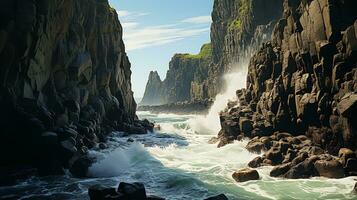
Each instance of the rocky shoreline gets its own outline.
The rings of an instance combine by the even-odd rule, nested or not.
[[[212,105],[214,101],[208,100],[205,101],[201,100],[203,101],[186,102],[182,102],[167,104],[161,105],[143,106],[139,106],[137,110],[140,111],[149,111],[153,113],[164,113],[185,114],[201,114],[203,115],[208,113],[209,109]]]
[[[90,200],[165,200],[165,198],[160,197],[152,195],[147,195],[144,184],[137,182],[133,183],[129,183],[121,182],[118,187],[119,188],[108,187],[101,185],[95,185],[91,186],[88,190],[88,195],[89,193]],[[228,200],[228,199],[224,194],[220,194],[220,195],[210,197],[203,200]]]
[[[122,36],[122,28],[115,10],[111,8],[107,0],[86,0],[70,1],[54,0],[49,2],[45,1],[23,1],[5,0],[0,2],[0,111],[0,157],[0,185],[14,184],[16,180],[33,175],[45,176],[50,175],[63,175],[67,168],[75,177],[85,177],[88,166],[93,162],[88,156],[88,150],[95,148],[105,148],[106,136],[113,131],[123,131],[132,134],[144,134],[152,130],[153,124],[147,121],[140,121],[136,115],[136,105],[131,88],[131,78],[130,63],[126,54]]]
[[[248,70],[247,88],[237,91],[238,102],[229,102],[227,109],[220,114],[220,119],[222,128],[218,136],[219,142],[218,147],[226,145],[235,140],[239,140],[245,137],[252,138],[246,147],[249,151],[263,154],[250,162],[248,166],[254,168],[264,165],[270,165],[275,166],[270,175],[275,177],[294,178],[308,178],[314,176],[322,176],[330,178],[338,178],[357,175],[357,143],[356,122],[357,96],[356,92],[357,70],[357,13],[352,8],[357,6],[356,1],[332,2],[325,0],[299,1],[284,0],[284,16],[277,24],[274,29],[271,41],[263,44],[262,48],[251,58]]]

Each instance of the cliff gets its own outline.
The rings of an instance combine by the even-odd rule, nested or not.
[[[274,0],[270,1],[260,0],[215,0],[212,15],[210,54],[209,59],[201,59],[196,56],[192,56],[175,55],[172,60],[165,80],[167,85],[163,85],[162,91],[159,99],[152,99],[157,104],[173,103],[187,101],[203,101],[213,99],[219,93],[223,86],[222,75],[242,67],[237,63],[241,63],[257,49],[251,48],[262,42],[267,40],[272,30],[274,22],[282,15],[282,0]],[[154,91],[151,89],[143,96],[152,96],[149,91]],[[144,101],[141,104],[151,104]]]
[[[116,11],[110,7],[107,0],[1,0],[0,5],[0,108],[1,112],[0,141],[1,166],[26,165],[37,168],[40,174],[56,174],[63,173],[63,168],[69,168],[76,164],[76,160],[86,154],[89,148],[95,147],[97,143],[105,141],[105,135],[113,130],[135,131],[146,132],[135,116],[136,105],[131,88],[131,76],[130,65],[122,39],[122,29]]]
[[[289,178],[305,178],[319,175],[334,178],[357,174],[357,161],[355,152],[357,148],[356,117],[353,113],[357,111],[356,85],[357,77],[357,14],[356,10],[357,2],[353,0],[338,1],[318,0],[307,1],[301,0],[284,0],[284,15],[275,26],[270,42],[265,43],[255,55],[251,58],[248,70],[247,85],[246,89],[238,90],[237,95],[239,101],[230,103],[226,110],[220,116],[222,129],[219,134],[221,141],[219,146],[225,145],[233,140],[245,137],[253,138],[247,146],[248,150],[255,152],[265,151],[264,155],[253,160],[248,166],[255,167],[263,165],[271,165],[276,166],[271,173],[272,176],[283,176]]]
[[[182,102],[200,99],[207,96],[207,93],[201,85],[197,85],[197,83],[202,83],[207,76],[208,71],[208,67],[211,61],[212,55],[212,51],[211,44],[204,44],[199,53],[195,55],[187,54],[176,54],[171,60],[169,64],[169,69],[167,72],[165,80],[161,82],[158,74],[154,72],[150,72],[148,81],[143,99],[140,104],[143,105],[158,105],[178,102]]]

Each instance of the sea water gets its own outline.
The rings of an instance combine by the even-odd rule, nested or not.
[[[246,73],[239,72],[227,75],[225,80],[229,83],[223,93],[218,95],[208,115],[203,116],[195,115],[153,114],[149,112],[137,112],[140,119],[148,119],[160,125],[160,129],[145,135],[132,135],[126,136],[122,133],[114,132],[108,138],[108,149],[90,151],[90,155],[97,158],[97,162],[90,167],[89,174],[92,178],[80,179],[73,178],[69,175],[40,178],[35,177],[20,182],[16,185],[7,187],[0,187],[0,197],[15,195],[13,199],[48,199],[52,200],[73,199],[88,199],[87,189],[92,185],[99,184],[116,187],[121,181],[128,182],[140,182],[144,183],[148,194],[152,194],[163,197],[169,200],[199,200],[214,195],[224,193],[231,199],[341,199],[357,199],[356,194],[352,192],[357,177],[349,177],[341,179],[330,179],[319,177],[308,179],[287,179],[270,177],[269,173],[272,167],[261,167],[257,169],[261,179],[242,183],[235,182],[231,176],[234,171],[246,167],[249,161],[259,155],[248,152],[245,148],[247,141],[241,141],[218,148],[216,144],[209,144],[208,141],[217,134],[220,128],[218,114],[226,105],[229,100],[235,100],[235,90],[244,86]],[[129,138],[135,142],[128,142]]]

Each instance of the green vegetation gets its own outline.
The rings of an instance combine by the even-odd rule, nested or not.
[[[237,18],[230,22],[229,27],[228,25],[228,30],[239,30],[241,29],[243,25],[243,21],[244,17],[248,15],[250,11],[251,7],[251,0],[241,0],[239,3],[239,11]]]
[[[212,55],[212,47],[211,43],[207,43],[202,46],[200,51],[199,54],[194,55],[190,54],[181,54],[182,57],[186,59],[197,59],[210,58]]]

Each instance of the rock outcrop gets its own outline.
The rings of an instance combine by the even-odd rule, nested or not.
[[[224,144],[242,136],[254,138],[247,147],[252,151],[264,151],[262,158],[254,159],[248,166],[267,165],[278,165],[272,172],[272,176],[283,176],[289,178],[304,178],[318,175],[337,178],[342,176],[356,174],[357,169],[346,165],[355,166],[356,161],[355,152],[357,148],[356,116],[352,114],[357,111],[356,103],[357,59],[357,14],[356,10],[357,2],[353,0],[339,0],[335,1],[323,0],[284,0],[284,15],[275,26],[270,42],[264,43],[259,51],[251,58],[248,70],[247,88],[237,91],[238,102],[229,104],[226,110],[220,114],[222,129],[218,135]]]
[[[37,168],[42,175],[63,173],[63,168],[71,168],[78,161],[83,163],[76,166],[87,166],[85,159],[79,160],[89,149],[94,147],[100,142],[104,142],[106,134],[114,130],[146,132],[151,127],[151,123],[138,121],[135,114],[136,106],[133,96],[130,79],[131,75],[130,65],[122,39],[122,29],[116,11],[110,7],[107,0],[53,0],[49,1],[37,0],[1,0],[0,5],[0,111],[0,141],[1,169],[16,165],[24,165]],[[4,180],[2,174],[0,179]]]
[[[133,183],[129,183],[121,182],[118,187],[116,190],[116,188],[108,187],[101,185],[95,185],[91,186],[88,190],[88,195],[89,193],[90,200],[166,200],[163,198],[152,195],[147,195],[146,193],[145,186],[141,183],[137,182]]]
[[[170,62],[168,71],[167,72],[165,80],[161,81],[159,75],[155,72],[150,72],[149,78],[146,87],[145,93],[140,105],[158,105],[181,102],[188,101],[201,100],[207,98],[207,91],[203,90],[205,89],[196,83],[202,83],[208,74],[208,66],[210,65],[212,54],[212,49],[211,44],[204,44],[198,55],[182,54],[176,54]]]
[[[273,29],[274,22],[282,15],[283,0],[273,0],[269,1],[263,0],[215,0],[212,15],[211,36],[211,43],[204,45],[198,55],[180,54],[174,56],[172,60],[165,80],[164,80],[161,88],[155,88],[156,85],[149,84],[155,81],[149,78],[153,76],[149,77],[148,86],[141,104],[147,105],[153,102],[157,105],[160,104],[175,103],[185,101],[206,100],[215,98],[224,86],[222,77],[224,74],[241,67],[236,63],[241,63],[245,58],[249,58],[256,49],[251,47],[257,46],[268,39]],[[162,95],[156,95],[157,99],[152,99],[159,89]]]

